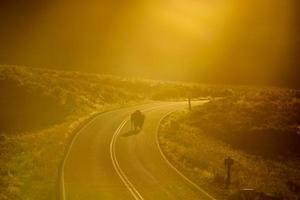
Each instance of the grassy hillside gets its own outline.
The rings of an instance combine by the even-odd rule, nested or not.
[[[107,104],[124,104],[130,102],[149,100],[161,100],[185,98],[190,94],[197,96],[222,96],[228,94],[228,90],[217,87],[210,87],[184,83],[155,81],[140,79],[133,79],[104,75],[87,74],[75,72],[68,72],[12,66],[0,66],[0,90],[2,95],[0,99],[0,108],[1,112],[0,119],[0,131],[8,132],[40,129],[54,124],[60,122],[71,114],[83,112],[87,110],[96,109],[100,108]]]
[[[222,96],[231,95],[230,91],[225,88],[185,83],[156,81],[103,75],[87,74],[75,72],[69,72],[13,66],[0,66],[0,89],[1,93],[0,106],[0,199],[40,199],[55,199],[55,190],[58,166],[64,151],[65,145],[72,134],[73,130],[86,120],[92,113],[135,103],[156,100],[184,99],[188,96],[198,97],[205,96]]]
[[[232,96],[214,101],[198,107],[191,112],[184,112],[173,114],[163,122],[160,132],[160,142],[164,151],[168,157],[176,166],[201,185],[221,195],[226,195],[231,191],[240,188],[253,188],[268,193],[272,193],[275,195],[281,195],[289,199],[296,199],[299,194],[292,192],[289,188],[287,182],[300,185],[300,171],[299,167],[300,161],[300,92],[293,90],[270,88],[248,88],[239,88],[234,91]],[[228,191],[224,190],[224,177],[225,173],[224,160],[228,156],[232,157],[235,161],[233,168],[233,184],[231,190]]]
[[[281,156],[290,157],[300,155],[300,97],[300,91],[273,89],[268,89],[264,90],[258,90],[239,93],[228,98],[212,102],[203,107],[198,108],[188,116],[189,125],[200,128],[205,132],[232,145],[234,147],[245,151],[254,154],[272,158]]]

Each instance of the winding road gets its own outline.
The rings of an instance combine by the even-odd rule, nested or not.
[[[161,119],[169,113],[180,109],[184,109],[188,106],[186,102],[159,102],[125,108],[104,113],[96,117],[87,124],[78,132],[71,145],[66,157],[63,168],[62,179],[62,199],[65,200],[128,200],[147,200],[182,199],[186,200],[207,199],[213,200],[214,198],[185,177],[170,164],[166,159],[160,149],[157,140],[157,130]],[[146,118],[143,130],[136,134],[130,132],[130,128],[129,117],[131,113],[139,108],[146,114]],[[207,101],[201,101],[193,104],[202,104]]]

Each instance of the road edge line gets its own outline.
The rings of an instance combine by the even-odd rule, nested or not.
[[[76,140],[80,134],[83,129],[88,126],[100,115],[111,111],[106,111],[102,112],[96,113],[95,114],[89,117],[86,121],[82,122],[84,124],[79,125],[78,129],[77,127],[74,134],[70,140],[65,151],[64,157],[61,163],[59,173],[59,177],[60,181],[59,185],[60,194],[59,192],[60,197],[59,198],[60,200],[64,200],[66,199],[65,184],[65,179],[64,175],[66,161],[68,160],[69,155]]]
[[[161,124],[163,120],[171,114],[177,111],[175,110],[176,111],[171,111],[164,115],[159,121],[156,131],[156,143],[158,147],[160,153],[163,158],[170,167],[177,173],[186,181],[193,186],[198,190],[204,194],[209,198],[212,200],[217,200],[202,188],[194,182],[187,177],[174,166],[167,158],[163,152],[160,146],[159,141],[159,129]]]

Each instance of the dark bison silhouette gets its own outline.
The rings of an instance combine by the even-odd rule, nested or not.
[[[135,112],[131,114],[131,129],[133,129],[135,131],[142,129],[144,123],[145,117],[144,113],[143,115],[142,112],[140,110],[136,110]]]

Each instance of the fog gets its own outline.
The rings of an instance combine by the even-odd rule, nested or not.
[[[300,87],[297,81],[300,47],[299,32],[299,3],[295,0],[215,0],[211,1],[203,0],[172,0],[160,1],[156,0],[134,1],[105,1],[95,0],[87,1],[55,0],[51,1],[23,0],[1,0],[0,5],[0,64],[7,64],[54,68],[59,69],[143,77],[158,79],[195,81],[206,83],[275,85],[294,87]]]

